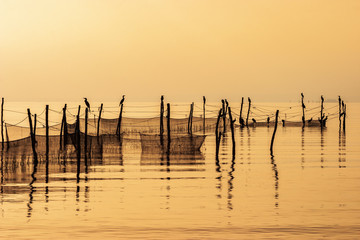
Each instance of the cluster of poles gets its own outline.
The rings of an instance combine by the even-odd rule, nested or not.
[[[216,144],[216,157],[219,153],[220,140],[226,131],[227,123],[226,118],[228,114],[230,125],[230,129],[232,136],[233,153],[235,156],[235,137],[234,132],[236,119],[233,119],[231,108],[227,100],[221,100],[222,106],[218,112],[215,130]],[[60,147],[67,145],[68,137],[68,128],[66,112],[67,108],[67,104],[66,103],[62,110],[63,114],[60,132]],[[36,156],[36,114],[32,115],[29,108],[27,109],[30,131],[30,137],[34,154]],[[345,131],[346,121],[346,105],[339,95],[338,99],[339,107],[339,128]],[[248,106],[246,119],[244,119],[242,114],[244,102],[244,97],[242,98],[239,117],[239,124],[240,128],[249,127],[249,120],[251,105],[251,99],[248,97]],[[159,133],[160,137],[160,142],[163,147],[164,143],[164,115],[165,111],[164,96],[161,96],[160,111],[160,129]],[[81,107],[79,104],[76,117],[75,130],[75,147],[80,153],[80,111]],[[166,118],[167,122],[167,152],[170,152],[171,135],[170,130],[171,121],[170,110],[170,103],[167,103],[167,114]],[[46,105],[45,112],[46,144],[46,153],[49,153],[49,105]],[[1,126],[2,148],[3,150],[5,145],[4,136],[4,128],[7,141],[9,143],[6,125],[4,126],[3,114],[4,98],[2,98],[1,109]],[[116,134],[120,140],[122,118],[123,112],[124,96],[120,103],[120,108],[116,130]],[[85,137],[84,141],[85,149],[87,149],[88,123],[88,115],[90,110],[90,106],[86,101],[85,118],[85,129],[84,133]],[[193,132],[192,122],[194,110],[194,101],[190,105],[190,110],[188,120],[187,133],[191,136]],[[325,127],[325,123],[327,119],[324,112],[324,99],[321,95],[321,100],[320,117],[318,118],[321,128]],[[279,111],[277,109],[275,116],[275,123],[274,132],[271,141],[270,150],[271,156],[273,153],[273,144],[278,123]],[[302,115],[302,127],[304,128],[306,123],[304,97],[303,93],[301,93]],[[206,124],[205,126],[206,116],[206,97],[203,95],[203,134],[205,134]],[[97,138],[100,134],[100,128],[101,114],[103,110],[103,104],[101,104],[97,121]],[[219,130],[219,124],[222,119],[223,122],[222,127],[223,132]],[[270,118],[268,116],[267,123],[269,124]],[[34,117],[34,121],[32,120],[32,116]],[[256,123],[255,119],[252,120]],[[283,125],[285,124],[283,119]]]

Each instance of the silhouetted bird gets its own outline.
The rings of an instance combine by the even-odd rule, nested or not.
[[[125,99],[125,95],[123,95],[121,100],[119,106],[122,105]],[[163,97],[163,96],[162,95],[162,97]]]
[[[88,98],[84,98],[85,105],[86,105],[89,110],[90,110],[90,105],[87,99]]]
[[[253,117],[252,120],[255,124],[256,122],[256,121]]]
[[[267,117],[267,123],[271,122],[270,121],[270,117]]]
[[[311,117],[308,121],[309,124],[313,119]]]

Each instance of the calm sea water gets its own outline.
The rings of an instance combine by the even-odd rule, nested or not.
[[[236,156],[232,158],[231,133],[227,134],[222,140],[218,162],[215,157],[215,134],[209,133],[202,148],[202,153],[194,156],[171,157],[165,160],[156,155],[142,154],[139,141],[131,141],[125,144],[122,154],[116,157],[90,162],[87,167],[82,163],[78,177],[76,161],[52,161],[46,174],[46,163],[39,163],[35,173],[32,164],[23,164],[16,167],[3,167],[0,200],[0,239],[93,239],[103,238],[114,239],[311,239],[360,239],[360,103],[348,103],[347,133],[339,132],[338,119],[330,119],[327,129],[292,127],[279,126],[274,145],[275,158],[270,158],[269,147],[273,128],[260,127],[245,129],[236,128]],[[22,103],[8,103],[7,108],[22,112],[27,107]],[[12,115],[8,112],[7,121],[15,122],[26,116]],[[133,114],[147,114],[147,109],[138,108]],[[279,104],[266,103],[271,107]],[[54,109],[61,110],[58,104]],[[154,112],[159,108],[154,105]]]

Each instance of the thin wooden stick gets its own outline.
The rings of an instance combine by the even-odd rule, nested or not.
[[[277,128],[278,122],[278,120],[279,110],[276,111],[275,122],[274,131],[272,136],[270,148],[270,153],[272,157],[273,155],[273,145],[274,141]]]

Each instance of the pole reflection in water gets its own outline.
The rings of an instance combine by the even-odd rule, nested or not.
[[[33,195],[36,191],[36,189],[33,185],[36,181],[37,180],[36,176],[38,164],[38,161],[36,153],[35,153],[33,157],[33,170],[31,176],[31,181],[29,184],[29,200],[27,206],[28,206],[28,210],[27,217],[30,218],[31,218],[33,208],[32,207],[33,199]]]
[[[340,127],[339,132],[339,143],[338,141],[339,146],[338,148],[339,154],[338,152],[339,158],[338,157],[339,164],[339,168],[346,168],[346,136],[345,132],[342,132]]]

